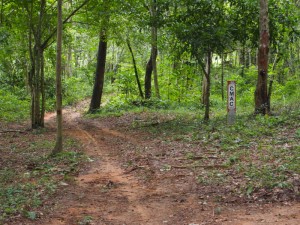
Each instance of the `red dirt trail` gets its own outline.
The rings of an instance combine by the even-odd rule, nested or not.
[[[83,118],[79,112],[73,109],[66,109],[64,113],[65,127],[64,134],[78,140],[82,143],[85,152],[90,159],[87,169],[81,173],[62,190],[62,194],[57,197],[52,213],[43,217],[33,224],[41,224],[58,225],[62,224],[71,225],[79,224],[112,225],[202,225],[210,224],[247,225],[263,224],[274,225],[300,225],[300,203],[271,203],[267,204],[245,203],[217,203],[211,198],[203,198],[201,191],[195,184],[195,177],[191,171],[182,171],[175,174],[171,172],[168,177],[162,175],[148,164],[142,165],[129,170],[124,167],[124,159],[121,153],[129,149],[142,149],[147,147],[148,143],[143,139],[139,139],[139,135],[132,136],[129,132],[116,130],[109,122],[101,120]],[[49,114],[46,118],[46,126],[55,128],[55,114]],[[143,176],[139,176],[134,170],[143,170]]]

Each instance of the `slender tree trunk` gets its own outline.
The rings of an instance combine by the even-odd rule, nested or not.
[[[267,87],[268,75],[268,64],[269,42],[269,37],[268,14],[268,0],[260,0],[260,40],[258,52],[258,76],[256,89],[255,94],[255,113],[264,115],[270,113],[269,111],[270,107],[268,99],[268,91]]]
[[[102,28],[102,30],[100,34],[100,39],[98,48],[97,61],[97,65],[96,69],[94,85],[92,97],[90,105],[89,112],[92,113],[99,109],[100,109],[101,102],[103,90],[106,60],[107,48],[107,37],[105,28]]]
[[[72,59],[73,58],[72,55],[73,50],[72,47],[72,43],[71,41],[68,45],[67,56],[66,71],[66,75],[69,77],[71,77],[73,72]],[[71,0],[69,0],[69,7],[67,8],[71,8],[73,4],[73,1]],[[72,27],[72,18],[70,18],[70,23]]]
[[[211,67],[211,56],[212,58],[211,52],[208,52],[207,54],[206,63],[204,67],[202,64],[203,73],[204,71],[203,81],[202,92],[203,90],[202,97],[202,104],[204,104],[205,108],[204,120],[209,120],[210,104],[210,89],[211,83],[210,79]]]
[[[149,61],[147,62],[145,76],[145,99],[150,99],[151,97],[151,77],[153,68],[152,61],[152,57],[153,59],[152,55],[153,53],[151,50],[151,55]]]
[[[251,67],[252,63],[252,57],[251,52],[251,48],[249,48],[248,53],[249,62],[248,60],[248,66]]]
[[[62,63],[62,33],[63,29],[62,16],[62,1],[64,0],[58,0],[58,4],[57,8],[58,12],[57,19],[57,45],[56,66],[56,104],[57,118],[56,116],[57,127],[56,144],[54,150],[53,148],[52,154],[56,154],[62,151],[63,149],[63,145],[62,124],[62,87],[61,83]]]
[[[41,78],[40,82],[41,90],[41,116],[40,114],[41,127],[44,127],[44,119],[46,103],[45,92],[45,88],[44,81],[45,83],[44,72],[44,50],[42,51],[41,60]]]
[[[131,45],[129,39],[127,39],[127,45],[131,54],[132,58],[133,65],[134,67],[135,75],[138,87],[139,93],[141,98],[143,99],[144,97],[140,81],[139,79],[138,72],[135,59]]]
[[[0,24],[4,23],[3,22],[3,14],[4,4],[4,0],[1,1],[1,6],[0,19]]]
[[[33,130],[44,126],[45,101],[44,78],[44,52],[47,47],[52,43],[51,41],[57,32],[57,29],[53,30],[46,40],[42,42],[43,38],[43,31],[46,29],[43,26],[45,22],[46,4],[47,0],[40,0],[40,6],[36,23],[33,18],[34,12],[34,1],[30,1],[28,5],[26,3],[25,10],[27,11],[29,18],[29,50],[31,66],[30,71],[28,74],[28,83],[30,88],[31,98],[31,123]],[[84,0],[84,2],[79,6],[70,14],[67,17],[63,22],[64,23],[68,22],[71,17],[80,9],[90,1],[88,0]]]
[[[239,59],[240,63],[241,67],[242,67],[241,76],[244,77],[246,60],[245,59],[245,42],[244,44],[243,42],[242,47],[240,54],[241,54],[240,57],[240,61]]]
[[[222,60],[221,65],[221,87],[222,101],[224,101],[224,53],[222,53],[221,60]]]
[[[39,127],[38,118],[40,117],[39,114],[39,86],[37,82],[36,81],[38,78],[40,68],[37,62],[37,59],[38,57],[36,49],[34,49],[33,54],[33,66],[31,72],[30,82],[31,98],[31,116],[32,128],[35,129]]]
[[[157,47],[157,28],[153,27],[152,28],[152,32],[155,40],[156,40],[152,47],[153,49],[154,54],[152,54],[152,61],[153,73],[154,81],[155,93],[157,98],[160,98],[159,86],[158,82],[157,65],[157,60],[156,62],[157,56],[157,52],[158,54]]]
[[[41,77],[41,69],[42,53],[42,49],[38,45],[38,41],[36,41],[36,44],[34,52],[35,52],[34,57],[35,68],[34,72],[31,86],[32,88],[32,107],[32,128],[35,129],[42,127],[41,119],[40,102],[41,97],[40,93],[41,87],[40,83]]]
[[[151,29],[151,39],[152,52],[155,54],[151,54],[152,58],[152,62],[153,72],[154,81],[155,93],[157,98],[160,98],[159,87],[158,81],[157,66],[157,52],[158,54],[157,47],[157,23],[156,19],[157,15],[157,11],[156,0],[153,0],[151,4],[151,8],[150,12],[153,19],[153,23]]]
[[[202,78],[202,93],[201,102],[204,106],[206,105],[205,102],[206,95],[208,86],[207,79],[206,75],[204,73],[204,76]]]
[[[33,30],[29,32],[29,40],[30,56],[32,67],[30,73],[29,82],[31,93],[31,115],[32,129],[36,129],[44,126],[43,118],[43,110],[41,110],[41,96],[44,96],[43,90],[43,85],[41,81],[43,77],[43,61],[44,53],[43,55],[44,50],[42,46],[42,25],[44,17],[46,6],[46,0],[41,0],[40,4],[40,8],[37,28],[35,30],[32,19],[33,7],[32,3],[31,8],[29,12],[30,14],[30,29]],[[32,39],[31,37],[33,33],[35,44],[33,48],[32,44]]]

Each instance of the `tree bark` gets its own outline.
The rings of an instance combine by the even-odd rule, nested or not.
[[[135,59],[131,45],[129,39],[127,39],[127,45],[131,54],[132,58],[133,65],[134,67],[135,75],[137,83],[140,96],[143,100],[144,97],[143,92],[141,86],[140,80],[139,79],[138,72]]]
[[[157,47],[157,28],[153,27],[152,28],[152,33],[153,39],[156,39],[155,43],[153,44],[152,45],[153,50],[154,54],[152,54],[152,60],[153,74],[154,80],[155,94],[157,98],[160,98],[159,86],[158,82],[157,65]]]
[[[267,87],[268,75],[268,64],[269,42],[269,36],[268,13],[268,0],[260,0],[260,40],[258,52],[258,76],[256,89],[255,94],[255,114],[261,114],[265,115],[271,113],[269,112],[270,106],[268,100],[268,91]]]
[[[57,17],[57,43],[56,64],[56,108],[57,114],[56,119],[57,125],[56,144],[52,152],[52,154],[56,154],[62,151],[63,149],[63,145],[62,124],[62,86],[61,82],[62,64],[62,34],[63,30],[62,15],[62,1],[64,0],[58,0],[58,4],[57,9],[58,12]]]
[[[68,45],[67,54],[66,71],[66,75],[69,77],[71,77],[73,72],[72,59],[73,58],[72,55],[73,50],[72,47],[72,43],[71,41]],[[74,1],[70,0],[68,2],[68,8],[71,8],[73,4],[73,2]],[[72,23],[72,18],[70,18],[70,21],[71,27],[73,26]]]
[[[44,119],[46,103],[45,90],[45,86],[44,81],[45,83],[44,72],[44,51],[42,51],[41,62],[41,78],[40,82],[41,88],[41,116],[40,114],[41,127],[44,127]]]
[[[30,58],[31,66],[30,70],[28,74],[28,83],[30,88],[31,98],[31,123],[32,129],[36,129],[44,126],[45,101],[44,78],[44,52],[46,48],[52,44],[51,40],[55,35],[58,29],[54,29],[47,38],[43,42],[43,35],[45,30],[43,26],[45,21],[46,7],[46,0],[40,0],[40,5],[37,20],[35,21],[33,16],[34,12],[34,1],[30,1],[29,3],[24,6],[28,14],[29,20],[29,43],[28,43]],[[72,12],[67,17],[62,23],[66,23],[76,12],[89,2],[89,0],[84,0],[82,4],[81,4]]]
[[[147,62],[145,76],[145,99],[150,99],[151,97],[151,77],[153,68],[152,61],[153,56],[152,58],[152,56],[153,52],[151,49],[151,55],[149,61]]]
[[[224,101],[224,53],[222,53],[221,58],[222,62],[221,63],[221,89],[222,101]]]
[[[202,103],[205,107],[204,119],[205,121],[209,120],[210,104],[210,92],[211,80],[210,82],[211,65],[212,61],[211,60],[212,55],[211,52],[208,52],[207,54],[205,66],[202,63],[202,69],[204,73],[203,79],[202,94]]]
[[[93,92],[89,110],[90,113],[93,113],[99,109],[100,109],[101,102],[103,90],[104,78],[106,61],[107,47],[107,37],[105,28],[102,28],[102,30],[100,34],[100,39],[98,49],[97,59],[97,63],[95,77]]]
[[[207,55],[206,61],[206,65],[204,71],[204,81],[205,85],[203,95],[203,103],[205,107],[204,120],[209,120],[210,100],[210,79],[211,61],[211,55],[210,51]]]
[[[156,0],[153,0],[151,4],[151,8],[150,13],[153,21],[151,22],[153,23],[151,29],[151,40],[152,52],[154,52],[155,53],[151,55],[152,57],[152,61],[153,73],[154,81],[155,93],[157,98],[160,98],[159,87],[158,81],[157,66],[157,52],[158,54],[157,47],[157,23],[156,19],[157,15],[157,11]]]
[[[3,14],[4,4],[4,0],[1,1],[1,6],[0,19],[0,24],[4,23],[3,22]]]
[[[32,129],[36,129],[44,126],[43,122],[40,104],[41,96],[41,78],[43,74],[42,72],[43,66],[43,59],[44,53],[43,55],[44,50],[42,47],[42,25],[44,17],[46,6],[46,0],[41,0],[40,7],[39,18],[37,27],[36,31],[33,27],[32,21],[32,17],[30,21],[31,25],[30,29],[34,30],[33,34],[35,43],[32,53],[32,62],[34,66],[32,67],[30,83],[31,89],[31,95],[32,99],[31,103],[31,107]],[[31,15],[33,12],[31,10]]]

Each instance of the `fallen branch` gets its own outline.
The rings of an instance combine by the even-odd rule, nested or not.
[[[0,133],[17,133],[15,132],[21,133],[25,133],[25,131],[17,130],[3,130],[5,131],[0,131]]]
[[[198,168],[212,169],[217,168],[225,168],[228,166],[224,165],[185,165],[183,166],[171,165],[171,168],[179,169],[183,169]]]
[[[124,174],[128,174],[138,169],[148,169],[144,166],[134,166],[134,167],[124,172]]]

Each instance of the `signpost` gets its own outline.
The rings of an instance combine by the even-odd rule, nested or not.
[[[230,125],[235,123],[236,111],[236,82],[234,81],[227,81],[227,113],[228,111],[227,118],[228,124]]]

